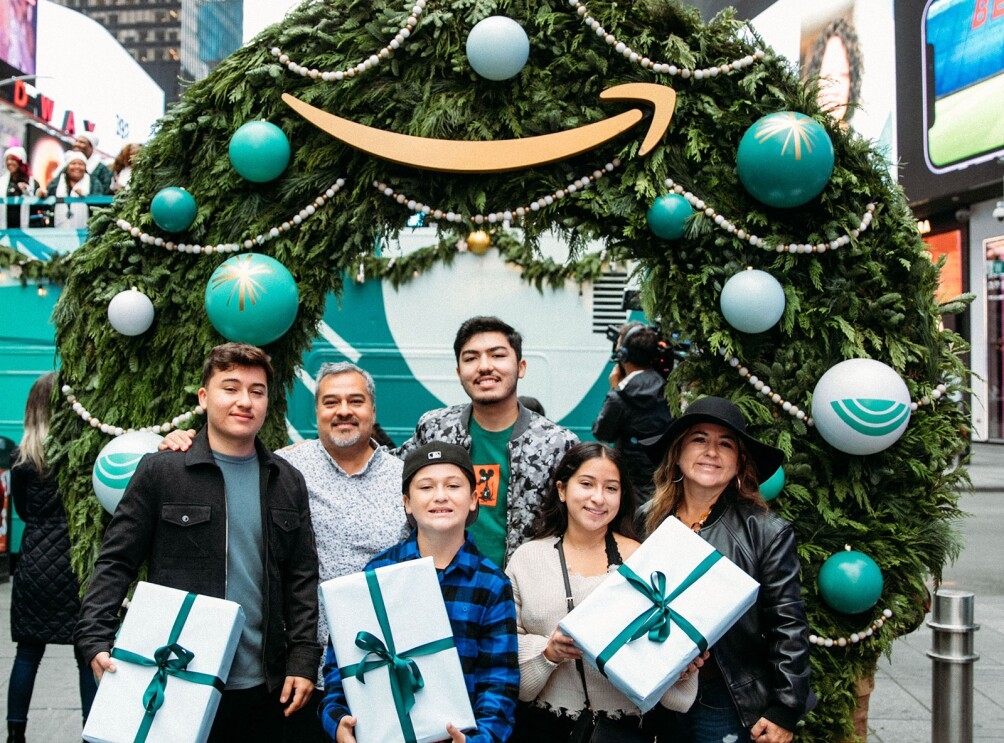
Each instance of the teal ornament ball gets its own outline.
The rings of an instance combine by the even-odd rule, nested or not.
[[[831,139],[823,126],[807,115],[791,111],[783,111],[764,116],[754,123],[744,134],[739,144],[737,156],[738,175],[746,190],[756,199],[766,205],[779,208],[792,208],[805,204],[818,196],[828,183],[834,167],[834,151]]]
[[[107,311],[109,321],[113,328],[122,335],[131,336],[141,335],[147,331],[153,322],[155,313],[152,301],[143,293],[134,288],[117,293],[109,303]]]
[[[741,332],[753,334],[763,332],[774,326],[783,315],[786,302],[783,288],[777,280],[767,272],[756,269],[749,269],[733,275],[724,285],[720,297],[720,306],[724,317],[730,325]]]
[[[818,575],[818,587],[823,600],[835,611],[845,614],[858,614],[873,608],[880,598],[883,590],[883,577],[880,568],[872,558],[864,553],[852,550],[845,550],[829,557],[823,564]]]
[[[245,254],[232,257],[220,265],[211,275],[205,291],[206,311],[213,326],[226,340],[257,345],[265,345],[279,338],[292,326],[297,313],[299,298],[297,285],[292,275],[279,261],[261,254]]]
[[[469,33],[466,44],[466,53],[471,66],[479,75],[489,80],[496,81],[506,80],[519,74],[526,64],[529,54],[529,39],[523,27],[513,19],[503,16],[491,16],[477,23]]]
[[[694,214],[694,210],[683,196],[675,193],[661,196],[653,202],[646,215],[648,226],[652,233],[661,238],[672,240],[681,238],[685,232],[687,219]]]
[[[113,514],[141,459],[145,454],[157,451],[159,444],[164,437],[147,431],[135,431],[124,434],[113,439],[101,449],[92,469],[92,484],[96,497],[106,512]]]
[[[783,467],[778,467],[774,474],[760,484],[759,489],[761,495],[765,501],[770,501],[776,498],[782,492],[785,482],[785,473]]]
[[[811,412],[816,429],[826,442],[840,451],[855,455],[867,455],[882,451],[895,443],[905,431],[911,417],[911,400],[908,388],[902,378],[888,365],[873,359],[851,359],[839,363],[827,370],[817,383],[813,391]]]
[[[229,158],[234,169],[244,178],[252,182],[261,183],[272,181],[283,173],[289,163],[291,151],[289,141],[286,135],[278,126],[266,121],[254,121],[243,124],[233,135],[229,144]]]
[[[164,188],[156,193],[151,203],[151,216],[158,227],[166,232],[177,233],[186,231],[195,220],[197,213],[197,205],[193,196],[185,189],[173,186]]]

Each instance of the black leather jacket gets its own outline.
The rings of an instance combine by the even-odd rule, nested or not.
[[[201,429],[187,452],[162,451],[143,457],[107,529],[74,634],[75,643],[85,659],[91,660],[98,652],[110,650],[118,627],[119,607],[144,560],[148,560],[149,582],[191,592],[225,599],[227,574],[226,500],[223,473],[215,463],[205,428]],[[272,691],[290,675],[315,679],[321,651],[317,639],[318,593],[318,564],[304,480],[300,472],[256,441],[260,472],[260,488],[265,559],[263,666],[268,688]]]
[[[728,490],[720,497],[700,532],[700,536],[760,583],[757,603],[710,650],[721,670],[744,725],[750,728],[761,716],[793,732],[798,722],[816,703],[809,685],[810,675],[808,629],[800,585],[800,569],[793,526],[775,514],[740,499],[734,491]]]

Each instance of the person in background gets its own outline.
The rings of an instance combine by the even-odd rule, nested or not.
[[[818,80],[817,101],[821,109],[843,126],[848,125],[861,99],[863,72],[863,58],[857,34],[850,22],[843,18],[835,18],[827,24],[816,40],[804,68],[803,78],[807,80]]]
[[[479,551],[501,567],[516,548],[529,538],[554,467],[564,452],[579,440],[574,433],[527,409],[518,401],[517,384],[526,372],[526,361],[522,356],[522,336],[511,326],[496,317],[480,316],[464,321],[457,332],[453,345],[460,383],[471,402],[428,412],[419,419],[414,436],[395,452],[403,459],[415,448],[435,439],[459,445],[469,450],[478,480],[476,486],[481,512],[470,533]]]
[[[91,195],[102,195],[110,193],[112,178],[112,171],[103,161],[96,149],[99,139],[95,133],[85,131],[76,136],[71,151],[82,154],[85,162],[85,169],[90,178],[91,186]],[[52,181],[56,181],[62,174],[68,161],[64,161],[63,167],[55,173],[47,188],[38,189],[38,195],[43,197],[48,196],[52,189]]]
[[[544,407],[538,399],[534,397],[520,395],[522,396],[518,396],[518,401],[525,407],[541,416],[546,417],[546,413]]]
[[[68,151],[65,157],[63,170],[59,173],[54,195],[58,198],[78,198],[90,195],[92,183],[90,177],[86,171],[86,161],[82,154],[76,151]],[[87,227],[89,216],[89,208],[86,203],[78,202],[72,203],[57,203],[55,207],[54,226],[58,229],[83,229]]]
[[[10,483],[14,506],[25,523],[20,554],[13,580],[10,617],[12,639],[18,645],[11,670],[7,699],[8,743],[24,743],[30,705],[38,668],[48,644],[72,644],[74,627],[80,610],[79,585],[70,562],[70,543],[66,516],[54,474],[46,465],[44,446],[49,427],[50,402],[56,379],[55,373],[49,373],[37,380],[31,388],[25,409],[24,434],[20,447],[13,453]],[[87,659],[75,652],[82,714],[85,722],[96,692],[96,683]]]
[[[31,176],[24,148],[16,146],[5,149],[3,157],[5,167],[0,176],[0,191],[7,199],[32,197],[38,185]],[[29,204],[27,200],[19,204],[8,202],[4,208],[0,210],[0,229],[22,229],[29,226]]]
[[[504,743],[509,739],[519,685],[515,610],[510,582],[499,568],[482,556],[464,529],[478,518],[478,498],[475,492],[475,476],[469,455],[463,447],[434,440],[411,450],[404,462],[402,474],[403,505],[409,522],[414,528],[408,538],[369,561],[367,570],[426,557],[433,558],[477,727],[463,732],[450,722],[444,726],[443,739],[456,743]],[[324,729],[338,743],[355,743],[354,728],[357,721],[348,708],[336,657],[329,643],[325,665],[325,693],[321,713]]]
[[[204,362],[199,400],[207,419],[188,452],[162,451],[142,457],[109,523],[82,606],[73,639],[97,677],[117,671],[110,652],[118,626],[121,604],[145,563],[150,582],[175,589],[235,601],[243,607],[245,622],[209,736],[209,743],[275,743],[282,738],[283,720],[305,706],[313,690],[321,653],[317,640],[318,568],[306,483],[294,466],[267,451],[257,435],[266,418],[274,372],[269,357],[259,348],[244,343],[226,343],[213,348]]]
[[[112,179],[110,187],[110,192],[115,193],[127,187],[130,181],[133,163],[134,159],[140,150],[142,145],[135,143],[127,143],[120,151],[111,166]]]
[[[611,389],[606,396],[598,416],[592,427],[592,433],[599,440],[612,443],[622,455],[635,491],[643,505],[650,499],[654,488],[653,478],[655,467],[645,448],[644,442],[663,433],[673,420],[665,396],[666,379],[655,368],[660,356],[660,335],[656,329],[641,323],[629,323],[621,327],[613,358],[616,363],[609,377]]]
[[[783,452],[748,435],[742,412],[732,401],[717,397],[705,397],[692,402],[652,447],[664,453],[655,476],[656,488],[646,522],[650,534],[667,518],[677,518],[761,584],[756,603],[710,650],[712,659],[700,670],[697,702],[688,712],[668,715],[666,739],[705,743],[719,743],[723,740],[790,743],[799,721],[815,703],[810,687],[808,627],[800,585],[800,569],[793,526],[769,510],[759,493],[759,484],[782,466]]]
[[[574,445],[559,462],[537,526],[536,538],[518,548],[505,569],[513,587],[519,637],[520,690],[515,729],[509,743],[538,743],[542,741],[567,741],[580,715],[594,712],[633,739],[653,741],[654,735],[643,729],[643,713],[592,666],[583,664],[581,650],[557,626],[573,605],[578,605],[640,546],[634,538],[635,496],[620,453],[596,441]],[[660,703],[671,710],[686,711],[695,700],[698,668],[705,661],[700,657],[663,696]],[[572,601],[566,599],[566,579]]]

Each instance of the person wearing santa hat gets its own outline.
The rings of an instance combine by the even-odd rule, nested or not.
[[[16,146],[7,148],[4,152],[4,161],[5,167],[0,177],[0,191],[6,199],[30,197],[34,195],[37,184],[30,174],[27,161],[27,155],[23,147]],[[22,204],[8,202],[0,211],[0,229],[14,229],[28,227],[29,205],[26,200]]]
[[[65,154],[63,170],[54,178],[56,185],[54,195],[58,198],[81,198],[92,194],[92,180],[86,169],[87,160],[81,152],[71,150]],[[54,224],[57,229],[86,229],[89,216],[89,209],[86,203],[78,202],[56,203]]]
[[[101,195],[110,193],[112,178],[112,173],[109,167],[103,161],[96,149],[100,138],[93,132],[85,131],[77,134],[72,149],[84,156],[86,172],[90,177],[91,195]],[[65,161],[64,166],[55,173],[51,182],[57,182],[62,177],[65,166]],[[44,197],[49,195],[49,188],[38,189],[38,195]]]

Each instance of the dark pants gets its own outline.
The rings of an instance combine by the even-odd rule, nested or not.
[[[569,739],[576,721],[568,716],[555,714],[543,708],[527,703],[520,702],[517,707],[514,730],[507,743],[566,743]],[[649,732],[647,718],[640,729],[637,717],[625,717],[615,720],[615,726],[624,728],[632,734],[632,740],[636,736],[651,741],[655,733]]]
[[[283,725],[283,708],[279,702],[281,688],[269,693],[265,684],[245,690],[224,690],[207,743],[274,743],[281,740]]]
[[[328,743],[330,740],[324,731],[319,715],[319,708],[324,696],[324,690],[315,689],[307,703],[302,708],[285,719],[283,730],[283,743]]]
[[[9,681],[7,722],[26,723],[38,669],[46,648],[46,644],[38,641],[23,641],[18,643]],[[74,650],[78,670],[80,699],[83,719],[86,720],[98,686],[88,663]]]

